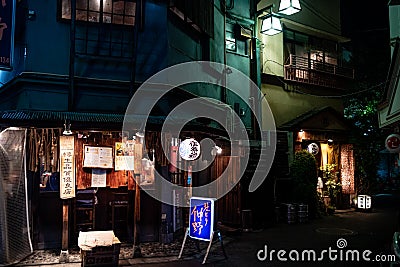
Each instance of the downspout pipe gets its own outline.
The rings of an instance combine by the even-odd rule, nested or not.
[[[260,66],[259,61],[260,63],[260,53],[259,49],[257,45],[257,36],[259,24],[258,23],[258,15],[260,13],[257,9],[257,0],[250,0],[250,15],[254,22],[253,32],[253,36],[251,40],[251,46],[250,69],[250,78],[257,86],[261,90]],[[257,114],[255,115],[259,115],[261,112],[260,108],[260,104],[259,93],[256,93],[256,95],[250,95],[250,98],[253,99],[253,103],[249,103],[254,105],[254,109]],[[260,138],[257,128],[258,123],[257,122],[256,116],[252,113],[251,126],[253,132],[252,137],[255,139]],[[257,116],[260,118],[262,116]]]
[[[76,21],[76,1],[71,1],[71,14],[70,35],[70,47],[69,68],[69,84],[68,105],[68,111],[73,111],[75,108],[75,85],[74,81],[75,71],[75,43]]]
[[[227,94],[226,85],[227,73],[225,72],[227,61],[226,41],[226,15],[227,17],[226,11],[227,13],[226,6],[226,0],[220,0],[221,11],[223,14],[224,19],[223,26],[223,33],[224,39],[223,37],[224,43],[223,42],[224,52],[224,56],[223,61],[224,59],[224,64],[225,68],[222,74],[223,76],[222,75],[223,82],[221,88],[221,92],[220,99],[221,97],[221,102],[226,103],[227,103]]]

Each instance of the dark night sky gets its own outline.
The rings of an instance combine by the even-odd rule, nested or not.
[[[388,0],[342,0],[342,34],[347,37],[351,38],[351,42],[354,58],[354,66],[356,70],[356,77],[364,81],[369,84],[377,84],[384,81],[387,75],[387,71],[390,63],[390,42],[389,29],[388,6]]]

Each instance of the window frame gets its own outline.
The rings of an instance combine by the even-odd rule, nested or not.
[[[79,8],[77,2],[77,12],[82,9],[82,13],[86,13],[86,19],[80,19],[76,18],[76,23],[81,24],[103,25],[107,25],[125,27],[133,27],[136,25],[137,11],[138,5],[136,0],[122,0],[124,4],[123,12],[121,13],[115,12],[113,0],[101,0],[103,3],[107,1],[113,3],[111,7],[111,11],[107,11],[104,5],[102,10],[100,10],[101,4],[98,10],[90,10],[90,2],[97,0],[80,0],[82,1],[87,3],[86,8]],[[70,0],[58,0],[57,5],[57,17],[59,21],[66,22],[71,22],[71,12],[69,7],[68,13],[69,15],[63,17],[63,5],[66,3],[70,4]],[[126,8],[127,2],[133,2],[133,15],[127,13]],[[122,16],[122,23],[113,22],[113,18],[117,16]],[[90,14],[97,14],[97,20],[90,21]],[[111,18],[110,22],[105,22],[104,19],[106,15]],[[132,19],[131,23],[125,18]],[[78,2],[79,0],[74,0]]]
[[[322,62],[332,62],[332,59],[336,61],[336,63],[328,63],[330,64],[339,66],[340,58],[339,44],[337,42],[300,32],[288,28],[284,28],[284,42],[285,46],[290,50],[289,53],[298,56],[305,57],[302,55],[300,55],[296,49],[296,46],[304,47],[308,54],[308,60],[312,60],[312,54],[315,54],[315,51],[319,51],[322,52]],[[304,38],[304,41],[297,38],[296,39],[296,35],[299,35]],[[335,47],[334,51],[330,48]],[[289,55],[285,55],[286,59]]]

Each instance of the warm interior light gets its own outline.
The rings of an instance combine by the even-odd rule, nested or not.
[[[271,35],[269,36],[274,35],[279,33],[282,32],[282,27],[279,18],[275,16],[272,13],[263,18],[261,29],[260,33],[261,32],[262,34]]]
[[[282,14],[289,15],[295,14],[301,10],[301,6],[300,5],[299,0],[281,0],[278,12]]]

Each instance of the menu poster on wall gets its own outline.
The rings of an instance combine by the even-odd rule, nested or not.
[[[60,136],[59,142],[60,142],[60,199],[66,199],[75,197],[75,173],[74,150],[74,136]]]
[[[132,142],[132,146],[129,142],[124,143],[120,142],[116,142],[115,145],[115,171],[126,170],[134,170],[134,145]]]
[[[112,147],[107,147],[91,146],[85,145],[84,148],[84,158],[83,167],[92,168],[113,168],[113,151]]]
[[[91,187],[106,187],[106,170],[102,169],[92,169],[92,176],[91,183]]]

